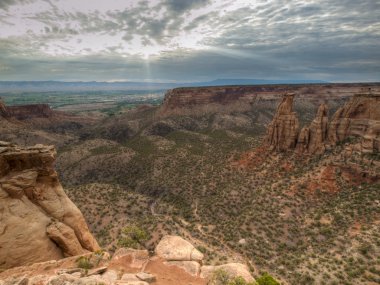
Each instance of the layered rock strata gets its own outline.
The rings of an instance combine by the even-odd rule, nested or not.
[[[81,254],[99,249],[97,242],[89,231],[87,225],[81,212],[66,195],[58,179],[54,166],[56,152],[53,146],[38,145],[31,147],[24,148],[5,142],[0,142],[0,250],[0,269],[4,269],[27,264]]]
[[[324,102],[328,102],[336,100],[345,100],[360,92],[364,88],[370,88],[375,92],[380,92],[380,84],[376,83],[349,83],[343,84],[304,84],[256,85],[226,86],[193,87],[171,89],[166,92],[164,101],[160,108],[159,114],[163,116],[178,115],[192,115],[197,114],[242,111],[251,110],[258,106],[264,102],[276,102],[281,99],[281,95],[285,93],[296,93],[298,98],[311,102],[317,106]]]

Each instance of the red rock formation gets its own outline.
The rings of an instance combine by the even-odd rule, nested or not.
[[[379,151],[380,139],[380,95],[370,94],[359,94],[355,96],[346,104],[335,113],[329,126],[328,133],[328,137],[329,143],[334,144],[342,141],[351,136],[361,137],[364,138],[363,145],[363,151],[368,152]]]
[[[329,125],[328,122],[328,113],[326,104],[320,105],[315,118],[309,126],[302,128],[298,134],[298,121],[294,112],[292,111],[294,95],[285,95],[277,110],[272,122],[268,127],[266,136],[264,140],[265,144],[268,145],[270,150],[285,151],[296,148],[296,152],[300,154],[304,153],[308,154],[323,153],[327,145],[334,145],[339,142],[343,141],[349,137],[357,137],[361,138],[361,151],[365,153],[372,153],[380,151],[380,95],[370,94],[357,94],[342,107],[338,109],[334,115]]]
[[[264,140],[264,143],[269,146],[270,150],[284,151],[292,149],[296,146],[299,128],[299,123],[295,112],[293,112],[293,102],[295,94],[285,94],[283,98],[272,121],[268,127],[266,136]]]
[[[321,104],[317,112],[316,117],[312,122],[310,126],[302,128],[302,129],[298,137],[296,149],[296,153],[307,153],[312,154],[318,152],[324,152],[325,148],[325,142],[327,137],[328,125],[328,112],[326,104]]]
[[[0,142],[0,255],[0,269],[4,269],[36,262],[62,258],[66,256],[98,250],[99,246],[89,231],[83,216],[79,210],[66,195],[62,188],[54,168],[55,157],[56,153],[54,147],[39,145],[27,148],[21,148],[5,142]]]

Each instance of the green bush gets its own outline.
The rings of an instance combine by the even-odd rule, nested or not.
[[[254,282],[247,282],[241,277],[240,276],[238,277],[231,278],[227,272],[221,269],[219,269],[214,272],[208,284],[211,285],[256,285],[256,283]]]
[[[78,267],[86,270],[90,269],[94,266],[93,265],[91,262],[89,257],[84,256],[80,256],[76,261]]]
[[[260,285],[279,285],[281,284],[272,277],[272,276],[267,273],[262,274],[260,277],[256,279],[257,284]]]
[[[137,248],[144,247],[143,244],[148,238],[148,234],[142,229],[137,226],[133,225],[125,227],[124,227],[121,232],[121,236],[118,241],[118,245],[122,247],[129,248]]]

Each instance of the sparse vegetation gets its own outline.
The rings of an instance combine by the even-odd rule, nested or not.
[[[122,229],[135,224],[150,235],[142,244],[151,251],[164,234],[178,234],[189,239],[205,254],[206,262],[215,265],[238,260],[249,264],[260,272],[267,272],[291,284],[364,284],[368,282],[379,282],[380,231],[378,224],[380,213],[380,187],[378,178],[379,168],[379,156],[346,151],[357,143],[357,139],[350,139],[321,155],[301,158],[288,153],[280,154],[269,153],[260,147],[262,135],[265,129],[260,118],[270,118],[275,107],[271,106],[263,111],[252,110],[243,113],[229,114],[229,122],[239,121],[241,115],[252,120],[251,127],[225,126],[218,114],[192,116],[173,116],[169,118],[154,118],[154,108],[117,114],[95,126],[72,130],[66,135],[62,149],[58,149],[58,173],[67,193],[83,213],[102,247],[112,252],[119,246],[118,241],[124,235]],[[304,116],[300,122],[311,120],[313,112],[303,106],[296,106],[297,111],[302,108]],[[162,124],[157,130],[152,127],[157,120]],[[34,139],[21,134],[25,141]],[[132,239],[135,246],[139,247],[140,243]]]
[[[129,248],[135,248],[144,247],[143,243],[148,239],[148,235],[144,230],[139,227],[135,225],[125,226],[121,231],[121,236],[118,241],[118,245],[122,247]]]

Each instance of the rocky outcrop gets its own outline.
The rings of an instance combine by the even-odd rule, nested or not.
[[[310,154],[318,152],[323,152],[325,149],[325,142],[327,137],[328,125],[328,110],[326,104],[321,104],[318,110],[315,118],[312,122],[310,126],[302,128],[298,136],[296,148],[296,153],[310,153]]]
[[[270,150],[285,151],[294,148],[296,145],[299,128],[299,124],[298,119],[295,112],[293,112],[293,102],[295,94],[284,94],[282,101],[278,107],[275,115],[272,122],[268,125],[267,132],[264,143],[268,145]]]
[[[355,96],[346,104],[335,113],[329,126],[328,133],[328,140],[330,144],[335,144],[351,136],[355,136],[364,138],[363,147],[363,152],[371,152],[380,151],[380,95],[376,94],[360,94]]]
[[[270,150],[284,151],[295,150],[299,154],[306,154],[323,153],[327,147],[335,145],[345,140],[350,137],[359,137],[361,140],[361,151],[365,153],[372,153],[380,151],[380,95],[368,93],[356,95],[342,107],[337,110],[329,124],[328,119],[328,109],[326,104],[321,104],[318,110],[315,118],[309,126],[303,127],[298,133],[298,121],[295,114],[292,110],[294,96],[290,95],[284,95],[283,99],[277,110],[272,122],[269,124],[264,142],[268,146]]]
[[[97,242],[89,231],[83,216],[79,210],[66,195],[58,179],[57,174],[54,169],[54,165],[56,153],[54,147],[40,145],[24,148],[0,141],[0,257],[0,270],[16,266],[54,259],[59,259],[67,256],[81,254],[99,249]]]
[[[97,284],[112,285],[116,284],[133,285],[146,285],[150,284],[165,285],[186,285],[190,284],[199,285],[214,284],[216,273],[222,271],[227,274],[230,278],[241,277],[248,282],[255,281],[246,265],[239,263],[230,263],[217,266],[201,266],[200,261],[181,260],[183,261],[170,261],[158,255],[150,256],[146,250],[139,250],[122,248],[117,250],[111,259],[108,253],[99,251],[94,253],[88,253],[78,256],[52,261],[38,263],[28,266],[17,267],[0,272],[0,285],[3,279],[8,284],[48,285],[57,284],[73,285],[88,284]],[[183,257],[183,252],[188,253],[194,252],[195,247],[185,240],[178,236],[165,236],[156,248],[156,253],[167,247],[167,244],[180,247],[170,250],[174,253],[169,253],[169,249],[165,249],[165,253],[170,257],[177,258],[178,256]],[[91,270],[85,270],[78,265],[81,260],[85,260],[87,265],[93,266]],[[184,255],[188,258],[192,256]]]
[[[246,265],[239,263],[230,263],[217,266],[201,266],[201,263],[204,257],[202,253],[197,250],[191,243],[178,236],[164,236],[155,249],[157,256],[165,260],[166,265],[179,267],[192,276],[199,276],[208,280],[212,278],[215,272],[219,270],[223,270],[232,278],[240,276],[248,282],[254,281],[254,280]]]

